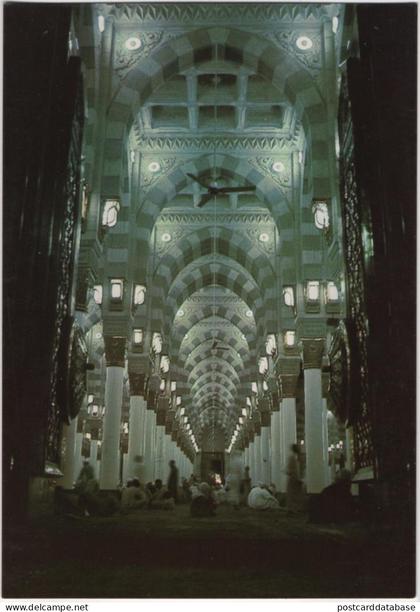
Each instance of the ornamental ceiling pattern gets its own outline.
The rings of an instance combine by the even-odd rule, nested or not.
[[[146,286],[146,301],[132,312],[126,304],[121,312],[102,306],[103,334],[126,335],[133,325],[145,332],[141,349],[129,352],[129,370],[175,382],[181,405],[170,405],[166,424],[183,432],[182,406],[197,440],[204,443],[203,436],[223,437],[226,449],[244,411],[252,422],[249,406],[255,384],[269,378],[259,372],[259,359],[266,356],[267,336],[275,336],[279,352],[283,350],[282,332],[298,328],[298,317],[304,313],[304,290],[299,290],[294,308],[286,308],[283,299],[283,285],[296,287],[306,279],[323,279],[322,241],[312,225],[311,198],[330,198],[330,173],[335,172],[336,158],[331,158],[328,140],[336,116],[325,100],[333,100],[336,84],[325,39],[335,15],[342,19],[342,7],[332,4],[248,3],[208,3],[130,3],[93,5],[93,14],[104,16],[109,45],[102,75],[104,85],[88,84],[113,90],[101,120],[106,127],[103,191],[114,196],[119,190],[122,207],[117,225],[104,236],[103,279],[115,277]],[[154,333],[161,333],[163,347],[170,360],[169,372],[160,372],[150,343]],[[99,363],[103,353],[103,340],[95,340],[92,349]],[[209,189],[218,189],[206,203],[202,199]],[[329,269],[340,273],[340,265],[329,264]],[[97,324],[97,311],[91,315],[91,325]],[[338,252],[332,244],[330,251],[338,261]],[[274,367],[275,387],[281,387]],[[118,262],[111,256],[118,251]]]

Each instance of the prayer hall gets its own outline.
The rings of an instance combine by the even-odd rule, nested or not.
[[[415,3],[175,2],[122,3],[43,3],[9,2],[4,5],[3,170],[3,598],[414,598],[415,594],[416,401],[416,285],[417,7]]]

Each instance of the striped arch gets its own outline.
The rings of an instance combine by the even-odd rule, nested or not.
[[[226,361],[238,372],[244,371],[244,363],[239,353],[232,351],[223,351],[219,349],[214,350],[212,355],[211,348],[211,342],[207,343],[206,351],[203,351],[203,347],[198,346],[189,354],[184,364],[184,369],[189,372],[192,372],[195,367],[203,362],[203,359],[214,357],[222,359]]]
[[[180,192],[190,184],[191,180],[186,174],[190,173],[205,178],[209,171],[215,169],[217,173],[228,179],[234,179],[236,183],[255,185],[257,189],[255,195],[271,214],[275,225],[279,230],[293,227],[293,217],[290,211],[290,203],[284,193],[266,173],[257,169],[249,163],[247,159],[226,154],[206,154],[200,157],[191,158],[188,162],[184,161],[167,174],[158,179],[147,192],[141,205],[137,212],[136,221],[138,229],[137,236],[136,255],[144,259],[149,251],[151,233],[158,217],[162,211],[176,196]],[[208,210],[212,210],[212,204],[207,205]],[[145,274],[143,269],[139,274]]]
[[[217,371],[216,373],[208,372],[201,375],[191,386],[191,396],[195,397],[196,395],[205,384],[213,382],[218,383],[225,386],[225,387],[234,397],[237,392],[236,384],[229,378],[229,376],[222,371]]]
[[[243,334],[247,343],[250,354],[255,354],[256,343],[255,324],[254,325],[243,320],[237,313],[236,309],[218,305],[215,310],[211,305],[207,304],[194,311],[188,316],[182,319],[182,323],[180,322],[176,323],[173,328],[170,344],[173,354],[177,354],[180,346],[189,329],[193,327],[196,323],[213,315],[224,320],[229,321]]]
[[[198,346],[203,345],[203,348],[210,348],[206,345],[212,345],[213,339],[217,339],[238,353],[244,363],[248,358],[249,354],[247,342],[241,336],[239,330],[232,325],[227,326],[223,328],[216,326],[220,320],[215,320],[215,327],[200,327],[200,323],[197,324],[190,330],[188,339],[183,342],[180,348],[179,355],[179,362],[184,362],[190,353]]]
[[[229,289],[248,304],[255,320],[259,337],[263,336],[266,328],[264,312],[265,304],[258,285],[248,272],[237,262],[225,256],[218,256],[215,263],[211,256],[205,256],[188,265],[176,278],[166,298],[164,313],[151,309],[153,329],[161,329],[167,339],[170,335],[170,327],[168,323],[173,321],[176,314],[186,299],[202,288],[216,284]]]
[[[195,395],[194,400],[196,405],[200,405],[200,401],[204,401],[207,396],[216,395],[221,402],[225,402],[226,407],[230,407],[235,401],[235,396],[227,389],[220,383],[209,382],[202,386],[199,392]]]
[[[264,304],[264,316],[266,328],[277,329],[276,274],[268,253],[264,252],[261,247],[257,246],[255,240],[238,231],[220,225],[215,227],[203,227],[184,236],[171,247],[160,260],[153,279],[152,312],[156,314],[156,319],[165,320],[164,334],[168,336],[168,331],[173,323],[173,317],[169,319],[165,318],[163,308],[170,288],[178,277],[191,263],[201,259],[203,267],[207,267],[215,254],[230,258],[246,270],[252,277],[256,285],[260,289]]]
[[[207,375],[209,371],[209,367],[216,366],[220,370],[222,370],[237,387],[240,383],[240,379],[237,372],[232,366],[232,365],[225,360],[220,358],[212,358],[212,360],[207,361],[200,363],[191,371],[189,376],[188,381],[192,388],[198,379],[203,375]]]
[[[327,160],[328,146],[327,111],[325,101],[314,79],[289,52],[276,46],[268,40],[251,33],[229,28],[213,27],[209,29],[195,30],[170,40],[156,49],[148,58],[141,61],[130,72],[109,106],[105,144],[104,171],[102,186],[102,194],[113,195],[121,189],[121,157],[128,141],[128,134],[142,105],[146,103],[152,92],[176,74],[215,57],[237,65],[246,67],[260,75],[286,95],[290,104],[295,110],[297,120],[302,122],[306,135],[306,150],[311,150],[313,175],[312,180],[313,194],[325,197],[330,195],[329,169]],[[147,206],[152,212],[156,204],[159,208],[174,195],[174,183],[180,190],[185,184],[185,175],[173,177],[151,191]],[[260,195],[273,192],[273,185],[269,178],[253,169],[243,175],[258,186]],[[293,227],[290,212],[285,212],[283,218],[275,220],[279,227]],[[141,225],[149,235],[157,208],[149,219],[141,219]],[[275,198],[270,197],[274,210],[279,204],[278,192]],[[148,236],[142,235],[141,240],[148,240]],[[137,278],[141,283],[144,278]]]
[[[109,107],[108,138],[115,147],[115,140],[123,141],[124,135],[134,122],[141,107],[146,103],[153,91],[175,75],[201,63],[210,61],[215,58],[243,66],[260,75],[286,95],[290,103],[295,109],[298,121],[301,120],[309,140],[310,127],[314,127],[315,136],[312,143],[317,161],[323,162],[326,142],[320,134],[327,132],[327,117],[325,100],[319,90],[315,80],[287,50],[279,48],[266,38],[247,32],[227,27],[213,27],[208,29],[197,29],[171,39],[159,47],[147,58],[141,61],[130,70]],[[328,178],[323,171],[321,176],[314,178],[314,183],[320,181],[327,184],[320,186],[323,192],[328,183]],[[111,186],[114,176],[110,176],[108,182]],[[114,184],[114,191],[119,183],[117,179]]]

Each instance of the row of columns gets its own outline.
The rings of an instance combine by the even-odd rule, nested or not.
[[[255,436],[254,439],[244,451],[244,464],[250,467],[250,475],[253,483],[262,482],[266,484],[274,483],[278,491],[285,491],[287,478],[286,471],[290,446],[297,442],[296,435],[296,398],[285,398],[279,411],[274,412],[271,416],[271,426],[262,426],[260,436]]]
[[[323,396],[321,363],[324,343],[321,338],[303,342],[304,353],[305,440],[305,480],[307,493],[312,494],[318,493],[333,480],[334,476],[329,465],[328,446],[328,412],[326,400]],[[259,481],[267,484],[274,483],[277,489],[284,492],[287,485],[287,465],[291,445],[297,443],[296,412],[296,397],[286,397],[296,390],[296,375],[287,375],[282,378],[284,397],[279,411],[271,413],[271,426],[262,426],[260,432],[244,451],[243,461],[250,469],[251,480],[255,483]],[[349,445],[346,439],[347,457],[346,467],[349,467]]]
[[[193,469],[192,463],[165,431],[165,427],[156,423],[156,413],[152,410],[148,410],[146,400],[140,395],[130,395],[128,452],[123,457],[122,473],[124,482],[130,478],[137,477],[144,483],[160,478],[165,483],[169,473],[168,462],[174,460],[178,468],[180,478],[190,476]],[[120,482],[121,466],[120,441],[124,370],[121,365],[109,365],[107,369],[107,375],[105,389],[105,411],[102,436],[101,461],[97,461],[98,440],[91,440],[91,452],[89,460],[99,481],[100,489],[115,489]],[[77,478],[83,464],[82,449],[83,433],[77,431],[77,418],[69,425],[64,427],[65,449],[64,462],[64,475],[61,483],[64,488],[70,489]]]

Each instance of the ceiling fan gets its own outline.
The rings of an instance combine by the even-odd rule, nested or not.
[[[230,347],[225,347],[221,345],[219,341],[215,338],[213,341],[213,343],[210,350],[212,350],[212,351],[217,349],[220,350],[230,350]]]
[[[236,187],[218,187],[213,185],[209,185],[205,183],[197,177],[190,173],[186,173],[190,178],[206,189],[208,193],[202,196],[201,200],[197,205],[198,208],[203,206],[214,197],[220,194],[235,193],[251,192],[256,190],[256,186],[253,185]]]

